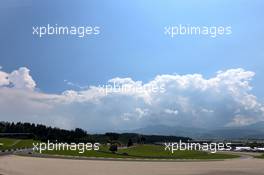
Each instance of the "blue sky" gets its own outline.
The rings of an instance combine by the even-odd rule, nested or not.
[[[21,5],[4,5],[10,1],[2,1],[0,16],[1,27],[1,65],[4,70],[10,71],[22,66],[28,67],[41,90],[49,92],[60,92],[67,89],[64,79],[83,85],[104,83],[109,79],[116,76],[125,77],[131,77],[137,80],[142,80],[146,81],[153,78],[156,74],[173,73],[185,74],[190,73],[201,73],[209,77],[219,70],[240,67],[255,71],[257,75],[255,79],[257,93],[260,93],[261,83],[264,79],[263,64],[264,51],[263,44],[264,36],[263,32],[264,26],[262,21],[263,13],[262,8],[264,4],[262,1],[193,1],[116,1],[78,1],[74,2],[56,1],[36,1],[32,2],[23,0],[15,2]],[[97,25],[101,27],[101,33],[100,37],[89,39],[72,38],[64,37],[37,38],[31,35],[33,25],[44,25],[49,24],[68,25]],[[163,31],[164,26],[179,24],[204,25],[228,25],[232,26],[233,35],[214,39],[207,37],[202,38],[192,37],[184,37],[176,39],[171,39],[164,36]]]
[[[21,67],[27,67],[39,90],[44,93],[59,94],[68,89],[79,90],[78,88],[68,85],[64,80],[83,86],[104,84],[113,77],[130,77],[134,80],[146,82],[151,80],[157,75],[177,73],[181,75],[198,73],[207,78],[215,76],[217,71],[240,68],[257,73],[251,83],[253,87],[253,93],[260,101],[264,100],[263,84],[264,80],[264,33],[263,12],[264,2],[260,0],[237,0],[231,1],[227,0],[217,1],[208,0],[198,1],[194,0],[174,1],[170,0],[166,1],[136,0],[131,1],[113,0],[90,0],[76,1],[48,0],[44,1],[16,0],[9,1],[5,0],[0,2],[0,45],[1,49],[0,56],[0,64],[3,72],[11,72]],[[100,26],[101,32],[99,36],[83,38],[60,36],[38,38],[32,35],[32,26],[39,26],[48,24],[69,25],[95,25]],[[215,38],[187,36],[176,38],[169,38],[164,35],[164,26],[179,24],[209,26],[232,26],[232,35]]]

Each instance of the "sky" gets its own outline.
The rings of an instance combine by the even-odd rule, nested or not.
[[[40,1],[22,0],[1,0],[0,5],[0,100],[1,108],[0,120],[37,122],[65,128],[82,127],[89,130],[136,128],[157,124],[172,125],[184,125],[188,124],[199,127],[210,127],[213,123],[220,127],[225,126],[252,124],[264,120],[264,93],[262,89],[264,80],[264,32],[263,13],[264,2],[260,0],[244,0],[224,1],[208,0],[201,1],[191,0],[184,1],[140,0],[129,1],[113,0],[87,0],[69,1],[55,0]],[[32,34],[32,26],[44,26],[48,24],[54,25],[85,26],[100,26],[100,35],[81,38],[72,36],[48,36],[40,38]],[[174,26],[178,24],[200,26],[232,26],[232,34],[214,38],[207,36],[181,36],[173,38],[164,35],[164,26]],[[167,92],[161,94],[157,93],[117,93],[103,94],[98,86],[109,84],[109,80],[116,80],[121,84],[158,85],[163,84]]]

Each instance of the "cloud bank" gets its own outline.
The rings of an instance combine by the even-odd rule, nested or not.
[[[130,78],[122,78],[118,77],[111,79],[108,83],[116,82],[122,85],[139,86],[143,87],[150,86],[164,87],[165,91],[159,92],[144,91],[136,92],[137,91],[128,92],[112,91],[106,94],[102,87],[91,86],[83,90],[78,91],[70,90],[65,91],[60,94],[52,94],[44,93],[36,89],[36,83],[31,76],[28,68],[22,67],[10,73],[0,70],[0,120],[5,121],[23,121],[40,123],[65,128],[81,127],[91,131],[120,130],[126,130],[139,128],[151,125],[186,126],[191,127],[212,128],[230,126],[241,126],[253,124],[264,120],[264,105],[258,101],[257,97],[251,93],[250,81],[254,77],[255,73],[251,71],[247,71],[241,68],[222,71],[217,72],[215,76],[207,79],[200,74],[174,75],[170,75],[166,74],[157,76],[152,80],[146,83],[139,81],[135,81]]]

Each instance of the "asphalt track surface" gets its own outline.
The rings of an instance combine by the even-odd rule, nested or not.
[[[264,159],[256,159],[250,156],[242,156],[242,158],[222,161],[197,161],[173,162],[151,161],[122,161],[100,160],[80,160],[72,159],[50,158],[43,158],[12,155],[6,155],[4,156],[0,156],[0,174],[3,175],[71,175],[141,175],[264,175]]]

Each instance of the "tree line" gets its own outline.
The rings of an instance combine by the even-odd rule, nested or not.
[[[16,122],[18,123],[10,122],[0,122],[0,137],[8,137],[19,138],[23,139],[30,138],[37,140],[44,141],[51,140],[49,141],[65,142],[69,143],[74,142],[78,143],[79,141],[84,143],[88,142],[111,143],[115,143],[121,145],[126,145],[130,146],[134,143],[141,144],[149,144],[161,142],[176,142],[180,140],[184,141],[191,140],[191,138],[185,137],[172,136],[152,135],[148,135],[133,133],[118,133],[110,132],[103,134],[89,134],[84,130],[80,128],[76,128],[72,130],[60,129],[61,128],[47,126],[40,124],[28,123]]]

